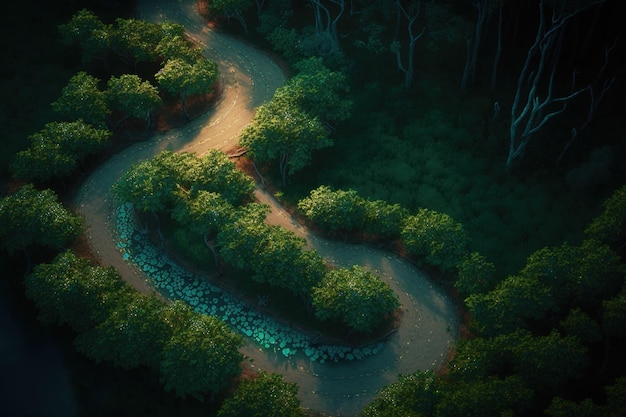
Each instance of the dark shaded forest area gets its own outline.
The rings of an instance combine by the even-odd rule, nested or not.
[[[454,290],[463,313],[472,314],[456,355],[443,376],[425,372],[401,378],[366,410],[366,415],[480,415],[487,410],[508,415],[619,415],[625,408],[618,398],[624,383],[623,331],[609,326],[625,322],[623,314],[608,324],[608,306],[622,312],[624,298],[609,298],[624,291],[624,229],[616,240],[589,243],[601,234],[584,231],[603,210],[602,203],[625,183],[626,127],[626,42],[620,1],[450,1],[251,1],[241,15],[235,10],[206,12],[219,28],[274,52],[289,67],[310,55],[322,57],[325,65],[346,75],[351,117],[327,118],[325,126],[334,145],[313,151],[311,163],[296,170],[285,179],[274,161],[258,163],[264,175],[280,187],[279,198],[293,207],[321,184],[334,189],[354,190],[363,198],[397,204],[414,214],[423,209],[446,214],[462,225],[475,258],[490,264],[489,282],[481,286],[455,285],[456,275],[478,276],[464,270],[425,263],[437,278]],[[14,389],[2,393],[10,415],[107,415],[124,411],[125,415],[197,415],[216,412],[213,406],[164,394],[157,377],[146,370],[124,371],[105,364],[95,365],[75,352],[70,331],[41,326],[21,283],[27,264],[18,256],[1,255],[3,385]],[[9,166],[15,154],[27,146],[26,137],[55,119],[50,104],[82,65],[79,50],[60,44],[57,28],[84,6],[106,21],[133,16],[133,2],[60,0],[38,4],[11,2],[1,24],[5,48],[0,85],[5,144],[0,161],[3,195],[12,190]],[[573,289],[562,275],[577,275],[613,282],[600,290],[593,282]],[[542,369],[523,352],[536,350],[561,370]],[[540,23],[558,35],[553,39],[536,37]],[[485,401],[492,393],[498,400],[485,409]],[[508,309],[493,309],[499,303],[509,303]],[[443,399],[436,392],[449,390],[451,394]],[[546,14],[541,21],[539,2]]]

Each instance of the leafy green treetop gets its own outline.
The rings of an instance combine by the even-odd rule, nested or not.
[[[276,96],[271,101],[259,107],[252,121],[242,132],[239,141],[240,145],[248,148],[251,156],[254,160],[266,163],[278,160],[282,185],[287,184],[287,175],[293,173],[309,164],[314,151],[332,145],[332,141],[318,118],[312,116],[305,112],[289,98],[284,99],[280,96]]]
[[[130,369],[145,365],[154,369],[158,368],[165,342],[171,338],[172,329],[165,321],[166,304],[155,296],[147,296],[132,290],[125,298],[120,298],[120,302],[116,303],[107,318],[95,327],[81,333],[75,339],[76,348],[99,363],[104,361],[126,369]]]
[[[163,68],[154,76],[162,89],[174,95],[180,95],[182,113],[186,118],[190,118],[185,107],[185,101],[188,96],[198,94],[205,94],[211,91],[219,76],[217,64],[213,62],[203,59],[198,60],[194,63],[189,63],[179,57],[166,61]]]
[[[243,357],[238,349],[242,346],[243,341],[241,337],[232,333],[225,323],[214,317],[196,313],[188,306],[180,302],[174,302],[166,319],[173,329],[172,337],[165,343],[160,368],[160,378],[165,387],[166,391],[171,391],[181,398],[189,396],[203,400],[208,393],[212,396],[232,384],[233,379],[240,374]]]
[[[408,252],[422,259],[426,263],[447,270],[451,270],[459,265],[468,252],[469,240],[465,233],[463,226],[448,215],[428,209],[423,208],[418,210],[417,214],[408,218],[402,233],[402,239]]]
[[[209,8],[212,13],[225,15],[228,19],[235,18],[240,24],[245,33],[248,33],[248,28],[244,16],[245,12],[252,7],[253,3],[251,0],[212,0],[209,5]]]
[[[341,231],[350,232],[362,228],[366,212],[366,201],[354,190],[333,190],[328,186],[322,185],[316,189],[312,190],[309,196],[299,201],[298,208],[310,219],[315,223],[331,231]]]
[[[379,392],[374,400],[363,410],[363,417],[395,417],[418,416],[429,416],[434,415],[435,407],[441,394],[440,390],[438,389],[440,385],[432,371],[418,371],[412,374],[406,375],[400,375],[396,381],[385,387]]]
[[[78,332],[86,331],[105,321],[111,312],[120,302],[120,298],[128,298],[132,291],[125,283],[114,268],[95,266],[85,259],[79,257],[69,250],[58,255],[50,264],[38,264],[25,279],[26,295],[34,301],[38,309],[38,319],[47,324],[56,323],[60,325],[67,325]]]
[[[152,111],[156,110],[162,103],[158,89],[147,81],[143,81],[140,77],[134,74],[124,74],[119,77],[112,76],[108,81],[107,86],[107,95],[111,107],[117,109],[129,117],[141,118],[145,118],[146,122],[146,131],[150,126],[151,120],[150,116]]]
[[[52,122],[45,125],[44,129],[28,137],[30,144],[28,148],[17,153],[11,167],[14,177],[26,180],[33,180],[46,181],[55,176],[61,178],[71,174],[76,168],[77,162],[82,160],[85,156],[99,152],[107,146],[111,132],[105,129],[98,129],[80,119],[72,122]]]
[[[64,208],[53,191],[48,189],[42,191],[36,190],[32,184],[27,184],[14,193],[0,199],[0,246],[11,254],[16,250],[25,250],[32,245],[41,245],[57,249],[63,249],[67,243],[76,238],[81,231],[82,219],[74,215]]]
[[[61,36],[62,43],[66,45],[78,44],[82,51],[82,60],[84,64],[92,61],[96,58],[100,58],[105,59],[111,44],[112,27],[103,23],[94,13],[86,9],[82,9],[75,14],[67,23],[59,25],[58,29]]]
[[[304,417],[297,394],[298,388],[297,384],[284,382],[282,375],[261,372],[257,377],[242,379],[234,393],[223,402],[218,412],[217,417],[237,417],[241,416],[254,417]]]
[[[622,243],[626,237],[626,186],[623,186],[612,194],[604,203],[604,211],[594,219],[585,230],[585,235],[590,238],[600,241],[615,247]]]
[[[68,83],[63,89],[60,97],[52,103],[52,107],[60,116],[68,121],[72,121],[80,119],[99,128],[105,127],[106,119],[110,112],[106,98],[106,93],[99,90],[98,85],[100,80],[90,75],[83,71],[80,71],[70,79]]]
[[[355,265],[351,268],[340,268],[329,271],[318,286],[313,289],[313,304],[316,310],[315,314],[321,320],[333,319],[344,322],[349,327],[360,332],[369,333],[375,330],[388,315],[399,306],[399,301],[393,290],[378,277],[360,266]]]

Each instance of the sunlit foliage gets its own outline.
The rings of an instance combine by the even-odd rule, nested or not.
[[[322,320],[331,319],[344,322],[348,327],[361,332],[370,333],[395,309],[399,307],[399,302],[397,297],[389,286],[371,272],[356,265],[350,268],[340,268],[329,271],[312,293],[316,316]]]
[[[283,381],[283,377],[278,374],[272,374],[261,371],[257,377],[242,379],[234,393],[223,402],[218,412],[217,417],[237,417],[241,416],[254,417],[304,417],[304,413],[300,406],[300,401],[296,396],[299,389],[296,384]]]
[[[1,247],[10,254],[17,250],[25,250],[34,245],[41,245],[60,250],[68,243],[77,237],[80,232],[82,224],[82,219],[65,209],[58,199],[57,195],[50,189],[39,191],[31,184],[27,184],[14,193],[0,199],[0,237]]]

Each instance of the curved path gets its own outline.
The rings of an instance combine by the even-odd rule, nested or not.
[[[393,255],[367,246],[327,241],[310,234],[291,219],[267,193],[257,189],[257,198],[273,207],[267,221],[289,228],[306,239],[308,244],[331,262],[346,266],[358,264],[368,267],[383,277],[399,296],[404,314],[399,330],[391,336],[377,355],[355,362],[329,363],[312,362],[304,355],[286,358],[280,354],[263,350],[251,341],[244,346],[243,353],[254,360],[251,365],[265,371],[283,374],[286,381],[297,383],[300,387],[299,396],[303,406],[332,415],[355,415],[372,400],[379,389],[396,380],[398,374],[436,368],[442,364],[456,338],[458,324],[454,306],[442,291],[434,286],[422,272]],[[204,48],[206,56],[217,62],[224,80],[223,96],[211,112],[194,120],[182,128],[135,145],[114,156],[88,178],[77,194],[75,202],[85,219],[91,244],[103,263],[116,267],[124,279],[141,292],[149,293],[153,290],[146,276],[123,258],[111,233],[113,221],[112,199],[108,192],[112,184],[126,172],[132,164],[149,158],[164,150],[196,152],[202,154],[213,148],[226,150],[236,145],[240,131],[252,119],[255,107],[269,99],[286,78],[277,64],[259,50],[208,28],[196,11],[196,0],[141,0],[138,6],[139,18],[155,22],[166,20],[184,24],[187,32]]]

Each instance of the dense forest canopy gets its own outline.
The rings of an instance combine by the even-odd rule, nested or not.
[[[618,0],[476,0],[458,1],[396,0],[318,0],[210,1],[198,2],[213,24],[277,53],[291,73],[290,81],[262,108],[241,138],[259,172],[281,187],[279,195],[324,232],[339,239],[360,236],[397,250],[430,270],[458,299],[460,310],[466,314],[465,332],[443,372],[417,371],[387,386],[363,413],[370,416],[421,415],[623,415],[625,298],[624,269],[624,141],[624,28]],[[110,136],[131,117],[148,133],[166,95],[179,101],[181,114],[187,120],[187,96],[213,93],[218,68],[185,41],[181,26],[146,24],[115,2],[56,2],[54,25],[37,16],[15,31],[23,41],[10,43],[2,90],[11,159],[3,160],[4,195],[0,207],[5,265],[29,263],[24,288],[46,322],[56,322],[77,332],[76,348],[88,357],[132,369],[145,365],[158,375],[166,390],[182,397],[204,398],[228,392],[219,415],[234,415],[244,401],[264,405],[258,399],[277,390],[285,397],[286,413],[300,415],[294,399],[298,389],[272,374],[231,384],[241,371],[240,341],[219,320],[197,314],[182,304],[167,305],[129,290],[112,269],[98,267],[64,249],[75,236],[81,221],[62,207],[51,188],[70,198],[73,173],[93,170],[93,155],[104,150]],[[138,167],[116,191],[144,203],[138,209],[157,215],[166,212],[186,230],[184,236],[205,243],[216,235],[227,259],[239,263],[241,250],[228,251],[228,245],[245,245],[232,217],[233,205],[250,198],[251,184],[235,174],[235,197],[223,200],[215,188],[199,189],[183,178],[203,163],[184,155],[163,154],[158,162]],[[348,315],[332,290],[351,291],[352,273],[374,289],[378,284],[361,269],[338,270],[311,283],[311,277],[283,283],[280,263],[242,266],[259,280],[273,282],[317,305],[319,319],[341,318],[353,329],[367,331],[378,314],[363,322],[364,313]],[[250,252],[294,253],[300,258],[300,242],[251,221],[245,226],[260,237]],[[52,53],[36,47],[37,24],[56,34]],[[382,296],[374,313],[397,307],[394,298]],[[147,332],[137,317],[156,322],[155,332]],[[276,249],[262,239],[270,235],[287,245]],[[45,77],[38,74],[36,65],[50,65]],[[127,344],[134,347],[127,356],[119,352]],[[23,16],[24,6],[9,5]],[[306,264],[322,262],[307,255]],[[200,368],[179,358],[190,357]],[[14,84],[26,87],[15,93]]]

